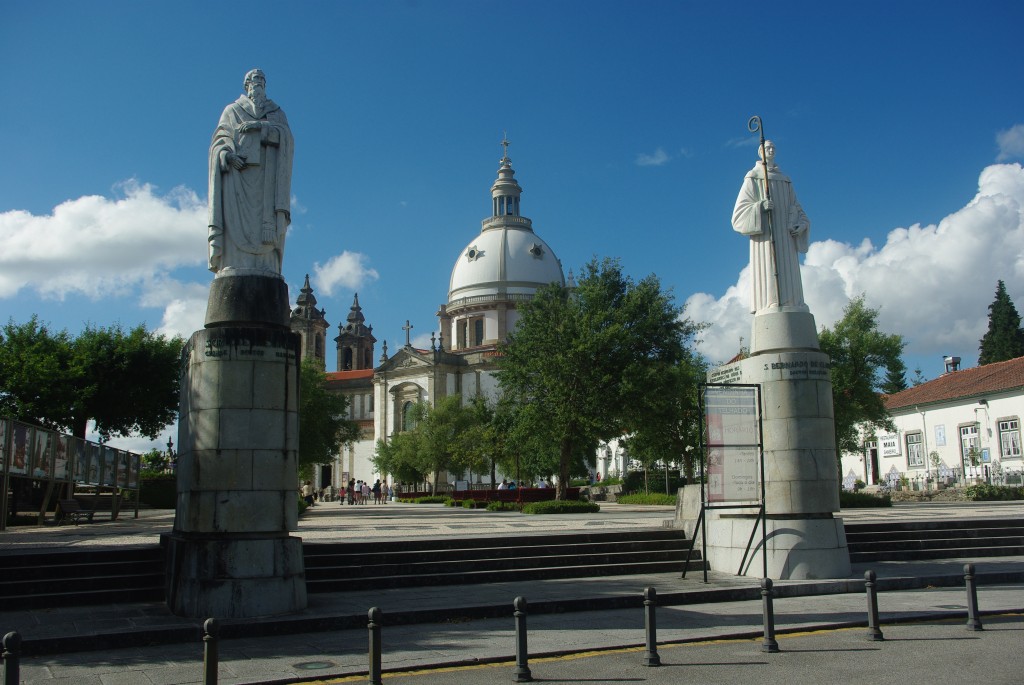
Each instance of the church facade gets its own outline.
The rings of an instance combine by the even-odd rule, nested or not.
[[[561,265],[552,248],[534,232],[532,221],[520,213],[521,187],[515,179],[506,139],[497,177],[491,188],[492,202],[491,215],[482,221],[480,230],[456,257],[449,283],[447,300],[437,309],[438,329],[426,350],[411,345],[411,326],[406,321],[404,346],[390,353],[385,343],[374,367],[375,342],[371,326],[367,326],[356,296],[345,323],[340,325],[336,339],[337,371],[327,373],[328,387],[349,397],[349,418],[361,425],[361,440],[343,447],[334,465],[317,470],[316,487],[341,485],[349,479],[373,480],[384,477],[371,464],[376,443],[408,428],[411,408],[420,401],[433,406],[442,398],[457,394],[466,404],[479,395],[494,402],[500,394],[496,378],[498,347],[518,323],[520,306],[532,298],[537,289],[551,283],[566,284]],[[301,336],[303,354],[324,355],[321,341],[328,326],[323,310],[318,310],[307,278],[292,315],[291,328]],[[489,474],[456,474],[474,482],[489,482]]]

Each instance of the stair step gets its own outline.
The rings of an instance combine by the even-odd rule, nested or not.
[[[684,560],[675,561],[626,564],[611,564],[599,566],[571,566],[536,568],[513,571],[465,571],[457,573],[387,576],[377,576],[370,578],[338,579],[315,581],[307,579],[307,588],[309,593],[338,592],[358,590],[449,585],[458,585],[521,581],[541,579],[559,579],[612,576],[623,576],[654,573],[683,572]],[[699,560],[690,562],[689,571],[703,570],[704,562]]]

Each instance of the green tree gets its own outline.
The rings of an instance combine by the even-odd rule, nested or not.
[[[886,368],[884,381],[881,386],[881,391],[886,394],[893,394],[905,390],[909,387],[906,376],[907,370],[902,358],[897,358],[892,365]]]
[[[1007,292],[1003,281],[999,279],[994,301],[989,306],[989,319],[988,330],[980,341],[978,362],[979,366],[1024,356],[1024,331],[1021,327],[1021,318]]]
[[[426,480],[426,473],[423,469],[425,463],[421,458],[420,440],[421,436],[414,431],[393,434],[389,440],[378,440],[375,453],[371,460],[379,472],[392,475],[398,482],[409,483],[419,483]]]
[[[432,488],[436,492],[441,472],[460,474],[469,469],[480,470],[485,466],[484,452],[476,442],[480,436],[477,408],[462,405],[460,395],[451,395],[439,399],[433,408],[423,401],[412,406],[409,417],[411,426],[409,430],[393,435],[388,442],[379,441],[373,462],[379,471],[397,476],[402,480],[420,481],[429,475]]]
[[[830,357],[837,454],[837,460],[841,460],[842,451],[857,452],[861,449],[859,428],[896,430],[884,404],[881,392],[886,373],[904,368],[901,356],[905,343],[901,335],[881,333],[878,329],[878,310],[867,307],[862,295],[849,303],[844,310],[843,316],[832,329],[824,328],[819,335],[820,348]],[[837,468],[841,468],[841,461],[837,461]]]
[[[503,391],[513,405],[518,435],[531,435],[547,445],[540,455],[557,454],[558,497],[564,500],[572,471],[582,463],[593,461],[597,442],[630,433],[643,425],[649,414],[665,412],[662,405],[672,386],[670,369],[686,357],[685,341],[699,328],[689,321],[653,274],[636,283],[624,274],[618,262],[609,259],[587,263],[574,290],[554,284],[539,289],[532,300],[523,307],[519,323],[502,350],[498,376]]]
[[[688,352],[684,359],[668,369],[665,388],[668,392],[663,401],[654,406],[652,410],[625,440],[630,456],[640,461],[648,472],[658,462],[665,464],[672,462],[679,464],[682,475],[691,480],[694,476],[696,452],[701,424],[698,402],[698,385],[705,380],[708,366],[706,361],[698,355]]]
[[[472,436],[471,428],[474,424],[474,413],[463,405],[459,395],[450,395],[437,400],[433,407],[420,403],[422,412],[413,430],[420,434],[422,455],[425,460],[426,472],[432,475],[432,490],[436,493],[441,471],[459,474],[474,466],[481,466],[476,460],[477,453],[470,443]]]
[[[119,325],[108,328],[87,327],[74,339],[65,331],[53,333],[33,315],[29,322],[19,325],[10,320],[0,335],[0,411],[15,418],[36,423],[84,438],[91,419],[102,437],[139,435],[154,438],[176,417],[179,399],[180,360],[183,341],[180,337],[168,338],[148,332],[143,324],[126,331]]]
[[[347,396],[327,389],[326,376],[314,359],[307,358],[302,361],[300,368],[299,437],[299,468],[307,475],[312,465],[332,463],[339,452],[341,446],[358,440],[360,431],[356,423],[346,418],[349,402]]]

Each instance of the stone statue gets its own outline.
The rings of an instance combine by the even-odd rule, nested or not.
[[[262,70],[254,69],[246,74],[244,81],[245,94],[224,109],[213,136],[209,151],[209,269],[219,275],[281,275],[285,234],[290,221],[290,188],[294,142],[284,111],[265,95],[266,80]]]
[[[751,308],[755,314],[767,310],[785,308],[789,310],[807,311],[803,296],[798,253],[807,253],[809,238],[809,221],[798,201],[789,178],[782,173],[774,163],[775,149],[773,143],[769,140],[764,142],[763,152],[759,149],[761,160],[746,174],[735,205],[732,221],[735,230],[750,237],[750,258],[752,282]],[[770,200],[765,195],[765,162],[767,166],[770,186]]]

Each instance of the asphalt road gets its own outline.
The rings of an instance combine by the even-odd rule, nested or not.
[[[624,649],[551,658],[529,662],[533,682],[605,684],[640,683],[677,685],[684,682],[707,684],[719,683],[740,684],[781,683],[835,685],[868,684],[931,685],[964,682],[991,685],[1018,685],[1024,681],[1024,623],[1020,616],[988,617],[984,632],[969,632],[960,620],[884,627],[884,642],[868,642],[863,627],[779,636],[780,653],[762,653],[760,639],[663,645],[657,649],[663,665],[652,668],[644,665],[644,649]],[[505,663],[414,672],[384,674],[383,683],[415,685],[475,685],[512,681],[514,663]],[[366,676],[316,682],[329,683],[366,682]]]

